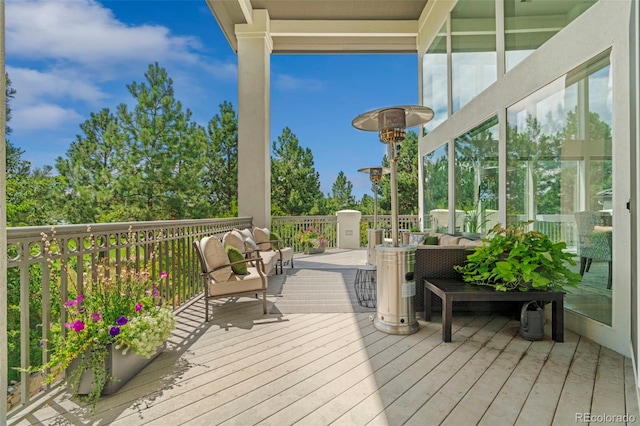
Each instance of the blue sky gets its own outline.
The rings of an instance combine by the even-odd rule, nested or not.
[[[229,100],[237,111],[237,57],[229,46],[204,0],[161,1],[151,0],[94,1],[90,0],[6,0],[6,66],[17,96],[12,100],[11,141],[26,152],[23,157],[35,166],[54,165],[56,157],[64,155],[90,113],[106,108],[114,111],[118,104],[133,102],[125,84],[143,81],[148,65],[156,61],[167,70],[174,83],[175,97],[191,110],[196,121],[204,124],[219,111],[218,105]],[[356,171],[360,168],[379,165],[385,152],[385,145],[379,142],[375,133],[359,131],[351,127],[351,120],[360,113],[383,106],[417,103],[417,56],[413,55],[275,55],[271,56],[271,141],[276,140],[285,126],[290,127],[302,146],[311,149],[324,193],[328,193],[339,172],[343,171],[354,186],[354,194],[359,199],[364,193],[371,194],[368,175]]]

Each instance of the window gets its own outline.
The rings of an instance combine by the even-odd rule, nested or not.
[[[428,49],[423,58],[423,105],[432,108],[435,114],[433,119],[424,125],[425,135],[448,118],[448,105],[447,101],[448,97],[447,60],[446,33],[446,23],[441,29],[433,42]]]
[[[425,230],[435,230],[439,232],[447,232],[448,228],[448,166],[449,162],[448,155],[448,144],[445,144],[423,157],[424,194]]]
[[[495,116],[470,131],[455,139],[455,195],[456,205],[455,226],[456,232],[462,232],[465,236],[476,237],[485,236],[490,229],[498,223],[498,117]]]
[[[520,0],[505,0],[504,5],[505,35],[505,59],[507,72],[511,69],[595,3],[595,0],[542,1]]]
[[[452,112],[456,112],[495,81],[497,77],[496,30],[495,7],[493,2],[470,0],[460,0],[451,12],[452,74]]]
[[[610,57],[608,50],[507,109],[508,128],[507,141],[507,220],[513,224],[535,219],[533,227],[558,241],[564,241],[582,263],[579,268],[584,276],[578,290],[566,297],[566,307],[610,325],[611,321],[612,225],[611,195],[612,191],[612,124]],[[581,303],[582,298],[598,296],[599,303]],[[592,217],[590,224],[583,226],[581,217],[586,215]],[[606,233],[593,238],[593,232]]]

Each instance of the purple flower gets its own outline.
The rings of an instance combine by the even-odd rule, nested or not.
[[[75,306],[76,306],[83,301],[84,297],[83,295],[79,295],[76,300],[70,300],[64,303],[64,306],[68,307]]]
[[[160,273],[160,278],[167,278],[169,277],[168,273],[163,271],[163,272]]]
[[[157,306],[161,307],[162,305],[162,300],[160,300],[157,305]]]
[[[117,325],[122,326],[126,324],[127,324],[128,320],[125,316],[120,316],[116,321]]]
[[[120,329],[121,328],[113,326],[115,327],[111,327],[110,331],[109,332],[112,337],[114,337],[120,334]]]
[[[101,319],[101,315],[97,312],[95,312],[91,314],[91,318],[93,321],[94,322],[99,322]]]
[[[152,287],[153,292],[152,290],[152,295],[154,298],[159,296],[159,291],[158,293],[157,288],[154,284]]]
[[[83,331],[85,327],[85,323],[81,321],[78,320],[71,324],[71,328],[76,332],[78,332]]]
[[[143,307],[142,304],[138,303],[137,303],[135,307],[135,311],[138,312],[143,309],[141,308]]]

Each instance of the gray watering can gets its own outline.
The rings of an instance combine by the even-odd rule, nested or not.
[[[520,334],[524,339],[532,341],[544,339],[544,311],[536,301],[524,303],[521,310],[520,324]]]

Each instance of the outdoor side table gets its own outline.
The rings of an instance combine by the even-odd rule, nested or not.
[[[358,304],[364,307],[375,308],[377,303],[376,286],[376,266],[370,265],[361,265],[363,266],[358,266],[355,279],[354,286]]]
[[[518,291],[499,292],[487,286],[480,286],[468,283],[459,279],[423,278],[425,302],[424,321],[431,321],[432,307],[431,301],[433,293],[442,299],[442,341],[451,342],[452,323],[453,313],[452,306],[454,301],[515,301],[524,302],[533,301],[552,302],[552,322],[551,331],[553,340],[557,342],[564,342],[564,307],[563,303],[564,291],[547,291],[531,290],[526,292]]]

